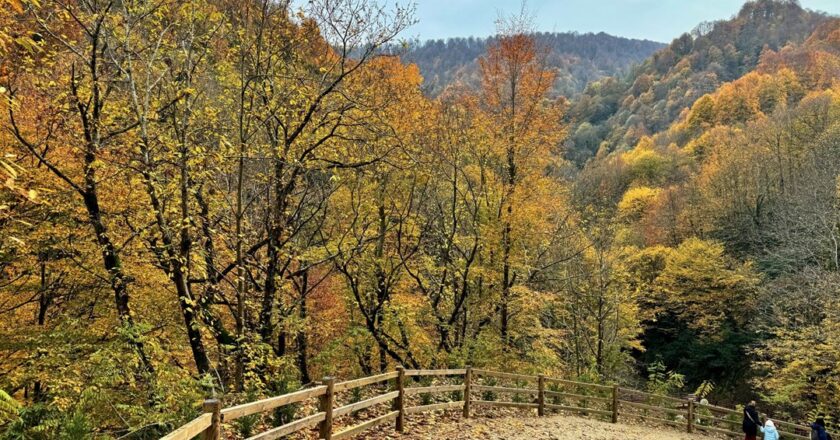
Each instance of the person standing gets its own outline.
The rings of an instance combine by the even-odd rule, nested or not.
[[[811,440],[831,440],[831,436],[827,433],[824,418],[820,416],[816,418],[815,422],[810,425],[811,429]]]
[[[763,440],[779,440],[779,434],[772,420],[769,419],[765,421],[764,427],[760,428],[763,435]]]
[[[756,407],[756,401],[751,401],[744,409],[744,416],[742,424],[742,429],[745,434],[745,440],[756,440],[760,424],[759,417]]]

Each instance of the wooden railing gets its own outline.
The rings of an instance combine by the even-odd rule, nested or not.
[[[397,432],[405,432],[405,416],[436,410],[460,408],[464,417],[471,417],[473,406],[535,409],[539,417],[550,411],[560,411],[588,416],[601,417],[616,424],[620,418],[628,421],[637,420],[674,426],[690,432],[708,432],[740,437],[741,412],[733,409],[697,403],[692,400],[652,394],[628,388],[587,383],[547,377],[477,369],[409,370],[398,366],[396,371],[337,383],[333,377],[325,377],[318,386],[291,393],[222,409],[218,400],[207,400],[204,404],[204,413],[160,440],[188,440],[200,435],[202,440],[220,440],[223,425],[242,417],[251,416],[317,398],[317,409],[311,414],[252,436],[246,440],[273,440],[303,430],[317,428],[321,439],[334,440],[349,438],[381,424],[393,422]],[[809,439],[809,427],[774,419],[782,439]],[[374,417],[355,425],[345,426],[335,420],[375,407],[379,410]],[[359,391],[368,386],[386,387],[381,393],[362,399]],[[348,392],[354,393],[355,400],[339,406],[338,394]],[[443,398],[442,393],[451,393],[450,399]],[[385,403],[392,403],[390,408],[382,408]]]

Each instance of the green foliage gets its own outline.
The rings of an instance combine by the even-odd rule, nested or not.
[[[244,438],[247,438],[255,434],[258,426],[261,420],[260,414],[253,414],[247,416],[241,417],[233,421],[233,424],[238,434]]]
[[[420,393],[420,397],[421,405],[428,405],[434,402],[433,396],[433,394],[429,393]]]
[[[350,392],[351,398],[350,396],[350,401],[351,403],[355,403],[361,401],[363,397],[363,391],[361,388],[357,387],[358,388],[353,388]]]
[[[49,439],[68,440],[85,440],[94,438],[94,430],[88,416],[79,412],[63,413],[42,404],[36,404],[21,409],[17,418],[13,419],[0,430],[0,439],[7,440],[45,440]]]
[[[481,393],[481,399],[487,401],[495,401],[497,398],[497,392],[486,390]],[[498,385],[497,379],[492,378],[485,378],[483,384],[487,386],[494,386]]]
[[[4,424],[9,421],[18,417],[21,407],[20,403],[3,390],[0,390],[0,425]]]
[[[300,404],[292,404],[276,408],[272,413],[271,425],[275,427],[289,423],[294,420],[297,413],[300,407]],[[272,395],[283,395],[299,389],[300,385],[295,381],[284,377],[280,377],[273,382],[271,387],[272,391]]]
[[[547,391],[558,392],[563,392],[563,388],[561,384],[549,382],[546,387]],[[562,401],[560,396],[553,395],[548,398],[548,402],[552,404],[559,405]]]
[[[675,393],[683,388],[685,384],[685,377],[681,374],[667,369],[664,363],[660,361],[655,361],[647,367],[648,376],[646,386],[647,391],[653,394],[667,396]]]
[[[68,416],[62,424],[61,431],[59,439],[64,440],[78,440],[93,439],[93,427],[87,416],[81,413],[75,412]]]
[[[708,398],[710,394],[714,391],[715,385],[713,381],[709,380],[704,380],[695,390],[693,394],[699,399],[704,399]]]

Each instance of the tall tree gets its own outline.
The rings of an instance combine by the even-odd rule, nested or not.
[[[523,261],[519,252],[523,244],[520,238],[529,231],[515,229],[517,218],[527,215],[524,205],[530,202],[528,196],[529,186],[537,183],[546,171],[554,150],[559,144],[564,132],[558,128],[563,108],[562,101],[549,100],[547,94],[555,76],[545,65],[546,50],[538,48],[533,37],[529,36],[528,19],[524,10],[519,16],[500,21],[499,38],[488,50],[487,55],[480,60],[482,83],[479,104],[494,146],[491,178],[499,185],[491,204],[498,220],[500,250],[491,257],[502,275],[499,281],[499,333],[504,344],[510,344],[511,305],[514,300],[512,289],[519,279],[526,276]]]

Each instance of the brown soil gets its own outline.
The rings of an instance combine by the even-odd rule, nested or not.
[[[617,424],[563,415],[554,415],[541,418],[509,416],[497,418],[488,418],[478,417],[464,420],[443,418],[445,420],[426,419],[407,421],[406,433],[401,435],[390,429],[381,431],[361,438],[376,439],[424,440],[470,440],[477,439],[500,440],[686,440],[710,440],[714,438],[697,434],[688,434],[674,429]]]

